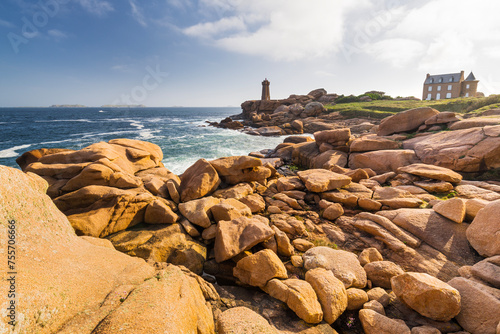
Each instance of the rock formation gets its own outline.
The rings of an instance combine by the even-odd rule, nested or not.
[[[19,313],[25,318],[26,333],[35,330],[45,333],[85,328],[82,332],[111,333],[120,325],[130,333],[162,331],[212,333],[216,322],[219,333],[248,332],[344,333],[353,328],[361,333],[425,333],[444,332],[495,333],[500,321],[498,310],[500,255],[496,214],[500,197],[500,183],[492,181],[472,181],[467,178],[497,168],[500,163],[498,136],[500,125],[488,125],[435,133],[426,132],[429,126],[459,122],[456,116],[429,109],[412,110],[382,122],[378,134],[361,135],[350,128],[323,128],[311,138],[291,137],[274,149],[243,156],[221,158],[211,161],[199,160],[178,177],[161,164],[162,152],[155,144],[123,139],[94,144],[81,150],[36,150],[25,153],[18,161],[25,173],[7,168],[0,169],[3,216],[27,223],[21,242],[34,246],[25,250],[27,267],[23,271],[28,289],[50,291],[46,277],[53,271],[59,273],[55,294],[35,294]],[[305,97],[295,96],[282,103],[276,114],[305,115],[311,118],[323,112],[316,100],[324,98],[326,92],[317,89]],[[152,305],[152,312],[128,318],[145,304]],[[398,132],[420,130],[414,139]],[[221,298],[205,280],[215,282]],[[251,111],[259,103],[246,103]]]

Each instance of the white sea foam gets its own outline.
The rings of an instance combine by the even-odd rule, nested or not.
[[[21,150],[27,148],[31,146],[31,144],[27,144],[25,145],[21,145],[12,147],[4,150],[0,150],[0,158],[12,158],[17,156],[20,154],[16,151]]]
[[[38,123],[44,123],[63,122],[78,122],[93,123],[98,122],[97,120],[83,119],[63,119],[59,120],[55,119],[53,120],[36,120],[33,122]]]
[[[45,142],[37,143],[37,145],[44,145],[55,144],[67,142],[71,142],[75,140],[76,139],[64,139],[66,140],[53,141],[49,141]],[[82,134],[78,135],[81,136],[81,135]]]

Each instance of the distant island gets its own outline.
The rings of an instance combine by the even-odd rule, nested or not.
[[[64,105],[51,105],[50,108],[85,108],[88,106],[76,104],[74,105],[62,104]]]

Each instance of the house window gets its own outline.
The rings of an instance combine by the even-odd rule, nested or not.
[[[440,100],[441,98],[441,97],[440,93],[437,93],[436,98],[436,100]]]
[[[438,86],[437,89],[437,91],[441,91],[441,86]]]
[[[466,89],[469,89],[470,87],[470,85],[468,83],[466,86]]]
[[[429,92],[432,91],[432,86],[429,86],[428,89]]]
[[[447,93],[446,97],[447,99],[451,98],[451,93]]]
[[[432,96],[433,95],[429,93],[427,96],[427,100],[431,100]]]
[[[452,85],[448,85],[448,90],[452,90]]]

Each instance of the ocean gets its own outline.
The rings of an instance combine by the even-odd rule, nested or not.
[[[248,135],[238,131],[216,128],[208,125],[205,121],[218,121],[241,112],[241,108],[173,108],[0,108],[0,164],[18,168],[15,159],[26,151],[41,148],[64,148],[77,150],[97,142],[120,138],[136,139],[151,142],[160,146],[164,155],[163,164],[174,173],[180,174],[200,158],[209,160],[227,156],[246,155],[251,152],[276,147],[285,137],[264,137]]]

